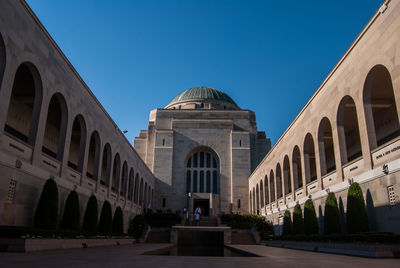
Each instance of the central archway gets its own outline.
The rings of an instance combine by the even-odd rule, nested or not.
[[[215,202],[219,202],[219,198],[212,198],[213,195],[218,195],[220,192],[220,163],[219,158],[215,152],[215,151],[208,147],[201,146],[193,149],[188,153],[185,159],[185,191],[188,198],[188,202],[187,206],[190,208],[201,207],[203,211],[203,215],[207,216],[211,214],[215,214],[216,212],[215,208],[219,205]]]

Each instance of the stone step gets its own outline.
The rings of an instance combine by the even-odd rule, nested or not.
[[[218,221],[217,217],[202,217],[200,220],[198,225],[201,226],[218,226]]]

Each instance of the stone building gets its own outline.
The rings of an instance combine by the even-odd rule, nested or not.
[[[347,193],[349,186],[352,182],[359,182],[363,191],[370,220],[371,231],[388,231],[400,233],[400,208],[399,204],[400,182],[400,128],[399,123],[400,101],[400,1],[385,1],[379,10],[373,17],[288,128],[249,178],[249,210],[254,213],[265,215],[278,227],[282,227],[284,211],[289,210],[293,212],[294,205],[299,204],[303,207],[306,200],[312,198],[320,221],[320,230],[322,231],[325,200],[329,192],[334,192],[338,200],[344,228]]]
[[[264,132],[258,132],[254,112],[240,109],[238,105],[226,94],[218,90],[205,87],[198,87],[189,89],[179,94],[163,109],[151,110],[148,129],[141,131],[139,136],[134,141],[134,147],[158,179],[156,182],[153,208],[164,209],[181,210],[185,205],[191,209],[198,206],[202,207],[205,215],[217,215],[221,213],[238,212],[242,213],[248,211],[248,177],[268,151],[270,147],[270,141],[266,137]]]
[[[124,212],[126,230],[130,219],[142,212],[144,208],[180,210],[184,207],[202,206],[206,215],[215,215],[232,212],[261,214],[274,223],[279,234],[284,211],[293,209],[296,204],[303,205],[310,197],[316,206],[322,232],[325,200],[328,193],[333,192],[338,198],[344,228],[348,186],[353,182],[360,183],[366,202],[372,231],[388,231],[400,233],[400,121],[400,0],[386,0],[295,119],[272,148],[264,132],[258,132],[254,112],[241,109],[229,96],[218,90],[204,87],[192,88],[179,94],[164,108],[151,111],[147,130],[142,130],[132,146],[95,97],[24,0],[0,1],[0,225],[31,225],[41,189],[48,178],[54,178],[58,186],[59,196],[59,214],[62,215],[66,197],[74,188],[79,194],[82,215],[89,196],[97,196],[99,208],[107,199],[115,210],[119,205]]]
[[[154,190],[154,176],[84,82],[26,3],[21,0],[14,1],[0,1],[0,225],[31,225],[38,199],[45,181],[53,177],[58,186],[59,196],[59,213],[61,218],[66,198],[70,191],[74,189],[79,193],[82,220],[88,197],[93,194],[97,197],[100,210],[104,200],[108,200],[114,209],[119,206],[124,212],[124,226],[127,230],[129,220],[151,202]]]

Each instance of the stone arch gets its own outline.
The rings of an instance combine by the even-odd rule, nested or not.
[[[284,184],[285,194],[288,194],[292,192],[291,177],[290,166],[289,157],[286,155],[285,154],[283,165],[283,178]]]
[[[316,164],[315,151],[314,140],[311,134],[309,133],[308,132],[304,140],[304,150],[303,148],[304,156],[304,161],[305,171],[306,183],[308,183],[317,180]]]
[[[256,211],[256,198],[255,193],[255,189],[253,186],[253,213],[257,212]]]
[[[72,126],[68,159],[68,166],[73,169],[78,170],[76,171],[82,172],[85,152],[86,140],[87,133],[86,128],[86,124],[84,119],[82,115],[77,115],[74,120]]]
[[[121,164],[120,157],[119,153],[115,153],[117,154],[114,156],[113,168],[112,177],[111,190],[117,193],[119,192],[120,176],[120,172],[121,168],[120,166]]]
[[[262,209],[265,206],[264,201],[264,188],[263,183],[264,185],[262,178],[260,181],[260,201],[261,205],[260,205]]]
[[[48,108],[47,116],[42,148],[42,152],[51,157],[60,161],[62,161],[64,150],[68,117],[68,111],[66,102],[64,96],[60,93],[55,93],[51,98],[49,103]]]
[[[26,143],[33,147],[35,143],[42,102],[43,91],[41,78],[38,70],[31,62],[23,62],[18,68],[15,74],[5,125],[5,132],[21,141]]]
[[[139,196],[139,174],[137,173],[135,177],[134,188],[134,201],[137,205],[138,204]]]
[[[193,149],[189,152],[185,158],[185,165],[186,169],[184,174],[186,178],[185,183],[185,188],[187,193],[191,192],[196,193],[210,193],[219,194],[220,190],[220,165],[219,158],[216,152],[209,147],[204,146],[200,146]]]
[[[127,163],[125,160],[122,167],[121,183],[120,187],[120,191],[119,194],[124,197],[126,197],[127,190],[128,176],[128,168]]]
[[[264,178],[265,198],[265,205],[268,205],[270,203],[269,200],[269,192],[268,181],[268,177],[266,174]]]
[[[86,176],[97,181],[98,179],[98,174],[100,158],[100,137],[97,131],[93,131],[90,138],[89,145],[88,159],[87,162]]]
[[[110,182],[111,168],[111,153],[112,153],[110,144],[108,143],[104,146],[103,153],[102,164],[101,171],[101,175],[100,184],[104,185],[104,186],[108,187]]]
[[[127,195],[128,200],[132,201],[132,199],[134,195],[134,172],[133,168],[131,168],[129,174],[128,191],[128,197]]]
[[[335,155],[334,149],[332,129],[331,124],[328,118],[324,117],[320,122],[318,130],[318,144],[320,160],[321,172],[322,177],[327,174],[336,170]]]
[[[139,206],[142,206],[143,204],[143,185],[144,187],[143,182],[143,178],[140,179],[139,194]]]
[[[250,190],[249,195],[250,212],[253,212],[252,199],[252,190]]]
[[[292,157],[292,166],[293,174],[294,190],[296,190],[302,187],[303,185],[302,177],[301,158],[300,150],[298,146],[297,145],[293,148]]]
[[[270,190],[270,195],[271,203],[275,201],[276,201],[275,190],[275,184],[274,173],[272,169],[270,172],[269,180]]]
[[[149,183],[148,188],[148,193],[147,198],[148,196],[147,207],[149,209],[151,209],[152,200],[151,197],[151,187]]]
[[[144,197],[143,196],[144,203],[143,201],[145,209],[147,206],[147,200],[148,202],[147,197],[147,193],[148,195],[147,186],[148,188],[147,183],[148,182],[144,182],[144,195],[143,193]]]
[[[391,75],[385,66],[381,65],[376,65],[369,71],[364,84],[363,99],[366,123],[370,148],[372,150],[399,136],[400,136],[400,128],[393,87]]]
[[[357,158],[362,156],[361,144],[360,137],[356,106],[354,101],[352,97],[348,96],[343,97],[339,105],[337,115],[337,126],[339,139],[339,143],[341,159],[342,164],[345,164]]]
[[[276,180],[276,185],[277,195],[277,199],[281,198],[283,196],[283,192],[282,177],[281,166],[279,162],[276,166],[276,174],[275,172]]]
[[[256,214],[259,215],[260,207],[260,195],[259,190],[259,186],[257,183],[256,188]]]
[[[2,36],[0,32],[0,90],[1,92],[3,77],[4,77],[4,73],[6,64],[6,53],[5,44]]]

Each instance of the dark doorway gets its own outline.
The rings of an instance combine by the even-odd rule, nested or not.
[[[194,199],[194,211],[198,206],[200,207],[202,212],[202,216],[209,216],[209,199]]]

